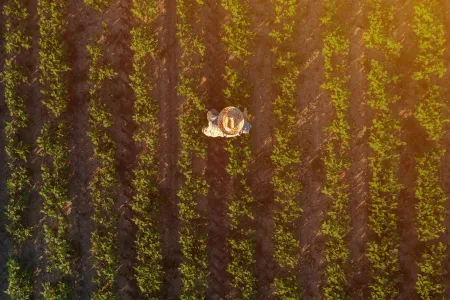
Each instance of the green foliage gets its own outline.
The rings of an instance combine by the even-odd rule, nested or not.
[[[419,201],[416,205],[417,217],[416,215],[418,237],[420,241],[427,241],[438,238],[441,233],[444,233],[445,229],[444,221],[445,215],[445,205],[447,198],[439,183],[439,174],[440,160],[446,151],[443,150],[438,150],[426,153],[421,157],[417,159],[417,164],[418,176],[416,182],[415,198]]]
[[[237,60],[242,61],[245,65],[251,52],[250,51],[250,44],[254,37],[254,33],[251,28],[251,20],[249,12],[249,4],[247,1],[233,0],[222,0],[221,2],[222,6],[226,12],[229,19],[223,26],[224,33],[222,39],[226,46],[230,56]]]
[[[420,269],[416,284],[416,292],[424,299],[444,299],[446,286],[443,276],[443,263],[446,256],[447,248],[438,240],[445,231],[444,220],[446,212],[445,205],[447,198],[441,186],[439,172],[441,165],[441,159],[445,153],[445,149],[441,146],[440,141],[444,134],[444,124],[449,122],[447,114],[448,106],[442,98],[442,93],[439,82],[446,72],[444,57],[446,43],[444,29],[444,22],[439,1],[434,0],[430,1],[418,0],[414,4],[414,22],[412,27],[418,39],[419,47],[419,52],[415,60],[415,71],[412,78],[419,82],[424,88],[414,115],[423,128],[429,140],[434,141],[432,149],[426,149],[417,159],[417,172],[415,196],[417,200],[416,207],[416,229],[419,241],[423,242],[425,248],[417,262]]]
[[[325,130],[331,135],[326,145],[324,161],[326,173],[326,184],[322,191],[329,199],[327,218],[322,224],[321,231],[326,237],[325,257],[327,262],[325,273],[326,282],[323,287],[324,299],[348,299],[348,275],[346,271],[348,267],[350,255],[346,241],[346,237],[351,229],[350,221],[348,185],[346,182],[350,166],[349,153],[350,127],[348,121],[348,113],[350,94],[348,87],[349,78],[348,69],[349,41],[347,32],[341,26],[338,16],[340,9],[344,7],[342,1],[328,0],[322,0],[325,10],[325,15],[321,20],[326,29],[322,39],[324,44],[322,51],[325,69],[325,83],[320,87],[328,92],[335,112],[335,117]]]
[[[161,239],[159,218],[160,206],[164,200],[158,191],[158,169],[157,146],[159,127],[158,117],[159,109],[158,102],[149,95],[152,89],[152,79],[149,74],[149,67],[156,54],[156,32],[150,22],[158,16],[157,1],[136,1],[132,10],[137,18],[142,21],[131,31],[132,39],[131,48],[134,52],[133,61],[134,70],[130,77],[132,87],[136,96],[133,119],[139,125],[134,137],[134,141],[143,148],[138,156],[138,163],[134,173],[135,177],[133,183],[136,192],[133,198],[132,207],[135,214],[133,220],[138,230],[135,245],[138,263],[135,268],[136,280],[141,291],[145,296],[150,298],[161,290],[163,279]]]
[[[33,290],[33,280],[31,272],[25,269],[24,265],[21,265],[18,259],[14,257],[10,257],[7,263],[8,269],[8,289],[4,292],[13,299],[22,300],[27,300],[31,297]]]
[[[87,47],[91,60],[89,70],[90,98],[89,113],[90,130],[88,134],[94,146],[94,156],[97,161],[98,166],[89,185],[91,200],[94,211],[92,218],[95,223],[95,229],[91,236],[93,260],[93,267],[96,273],[93,280],[97,287],[93,295],[93,299],[115,299],[116,286],[115,279],[119,265],[118,245],[116,223],[119,217],[117,212],[113,210],[117,196],[115,191],[117,174],[115,166],[115,158],[116,146],[109,131],[113,125],[112,113],[105,100],[102,92],[107,82],[113,79],[117,75],[111,64],[107,63],[104,57],[104,45],[92,41]]]
[[[32,229],[24,224],[23,215],[29,203],[29,195],[31,187],[31,175],[27,165],[27,159],[30,153],[30,146],[21,141],[18,133],[28,127],[28,113],[26,109],[26,101],[20,94],[20,87],[28,83],[28,78],[24,69],[16,62],[16,57],[25,51],[30,48],[31,40],[25,29],[24,23],[30,16],[25,6],[21,1],[15,0],[9,0],[3,8],[3,14],[5,18],[6,27],[4,32],[5,44],[5,52],[9,55],[5,60],[4,69],[0,76],[5,85],[4,94],[6,103],[9,113],[9,121],[6,121],[5,131],[7,162],[10,173],[6,182],[7,190],[10,198],[6,208],[6,215],[9,221],[6,225],[6,229],[15,243],[15,248],[20,249],[21,244],[30,238],[32,234]]]
[[[369,0],[370,8],[370,12],[368,16],[369,22],[369,29],[363,34],[363,38],[366,48],[371,49],[379,49],[384,54],[386,58],[399,56],[402,49],[401,42],[395,41],[393,33],[395,28],[394,17],[396,8],[394,4],[388,5],[381,0]]]
[[[70,298],[71,289],[69,285],[68,284],[63,282],[59,282],[55,284],[51,284],[47,282],[47,283],[44,284],[44,290],[42,293],[43,298],[47,300],[69,300]]]
[[[180,268],[182,284],[180,299],[201,299],[205,297],[207,284],[208,268],[207,263],[208,259],[206,246],[207,234],[207,218],[197,210],[197,202],[200,196],[206,196],[209,188],[202,175],[193,172],[192,160],[196,157],[205,158],[206,152],[206,142],[200,132],[206,111],[205,100],[202,95],[202,82],[203,60],[205,48],[202,35],[197,33],[193,29],[193,25],[200,20],[199,11],[205,4],[201,1],[176,0],[177,12],[177,35],[183,55],[179,61],[180,73],[180,78],[177,92],[184,100],[180,108],[180,115],[178,119],[180,131],[180,151],[178,161],[178,165],[183,176],[184,181],[177,194],[180,199],[179,205],[179,216],[181,223],[179,234],[182,257]]]
[[[30,16],[26,6],[21,0],[10,0],[4,5],[2,13],[6,20],[5,25],[5,30],[3,35],[5,42],[5,52],[13,57],[14,55],[18,54],[22,51],[31,48],[31,37],[25,28],[23,22],[27,20]]]
[[[375,234],[375,238],[368,242],[366,256],[370,263],[372,280],[369,286],[372,299],[394,299],[398,293],[398,283],[396,279],[399,271],[398,247],[399,237],[397,231],[397,218],[396,213],[399,193],[403,187],[399,182],[398,176],[399,168],[399,159],[398,148],[405,144],[398,139],[397,134],[400,129],[399,123],[394,116],[390,105],[398,101],[399,97],[390,94],[391,86],[397,83],[397,76],[388,73],[388,66],[394,63],[399,56],[402,48],[401,44],[394,39],[394,24],[395,5],[386,5],[380,0],[370,0],[369,29],[363,36],[366,48],[377,50],[383,54],[382,59],[369,59],[369,72],[367,76],[368,86],[368,104],[376,112],[370,128],[369,143],[372,153],[369,159],[369,165],[371,172],[371,177],[369,183],[369,227]]]
[[[415,16],[412,27],[419,40],[419,47],[420,51],[415,60],[417,67],[417,71],[414,72],[413,79],[418,80],[423,80],[430,82],[433,78],[442,78],[447,70],[444,65],[443,55],[445,51],[445,45],[446,41],[445,36],[444,25],[441,13],[439,12],[440,8],[439,1],[435,0],[426,1],[420,0],[414,5]]]
[[[274,7],[274,26],[269,35],[272,39],[272,51],[277,58],[272,67],[275,77],[274,83],[276,87],[277,94],[273,102],[273,114],[275,122],[275,141],[270,158],[274,168],[273,176],[271,181],[274,191],[276,207],[273,218],[274,222],[274,232],[272,238],[274,245],[274,260],[284,272],[274,280],[273,286],[275,290],[274,294],[281,299],[297,299],[302,295],[298,282],[297,266],[300,258],[300,243],[296,236],[297,222],[301,214],[302,210],[298,201],[298,195],[302,188],[298,178],[298,166],[301,160],[297,142],[295,138],[297,130],[296,122],[297,110],[295,106],[297,88],[296,83],[299,73],[298,64],[294,50],[295,34],[294,30],[296,22],[296,8],[299,1],[287,0],[271,0]]]
[[[39,45],[39,68],[40,74],[39,81],[42,86],[41,92],[43,96],[42,101],[49,115],[49,119],[44,125],[37,140],[38,152],[44,159],[42,166],[42,185],[39,193],[44,199],[42,211],[45,217],[44,230],[44,239],[46,246],[47,272],[52,274],[54,283],[44,282],[44,296],[50,299],[64,299],[70,292],[71,288],[62,282],[62,276],[74,274],[72,257],[73,253],[70,239],[68,234],[70,227],[67,217],[71,209],[71,200],[69,193],[70,172],[68,162],[70,152],[69,145],[68,125],[65,118],[68,105],[68,92],[66,80],[67,73],[70,69],[67,62],[66,44],[64,35],[67,24],[67,2],[60,0],[38,0],[39,30],[40,34]]]
[[[100,12],[104,11],[104,10],[110,6],[112,1],[110,0],[84,0],[84,3],[88,6]]]
[[[444,275],[444,267],[443,263],[447,256],[447,246],[440,242],[436,245],[433,245],[425,250],[418,265],[420,269],[416,284],[416,290],[420,297],[427,300],[436,299],[445,299],[445,294],[446,286],[443,282],[442,278]]]
[[[254,203],[252,192],[247,182],[248,168],[251,158],[250,142],[248,135],[232,139],[228,139],[226,149],[229,154],[229,160],[225,170],[233,179],[233,187],[232,192],[229,196],[228,209],[228,215],[231,221],[231,226],[228,241],[230,249],[230,261],[226,269],[231,277],[231,285],[240,299],[254,299],[256,295],[256,277],[254,273],[256,244],[254,228],[248,228],[249,221],[255,219],[251,207]],[[245,66],[252,51],[251,46],[255,35],[251,28],[252,20],[252,15],[250,14],[248,1],[228,0],[222,0],[221,4],[226,13],[226,20],[222,27],[224,32],[222,38],[229,56],[225,69],[224,79],[226,83],[224,93],[226,105],[233,106],[243,109],[249,104],[251,90],[246,80],[237,66]]]

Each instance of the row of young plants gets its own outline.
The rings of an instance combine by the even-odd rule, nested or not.
[[[416,211],[416,228],[418,239],[423,245],[421,256],[417,261],[420,271],[417,276],[416,291],[422,299],[444,299],[446,286],[444,278],[444,262],[448,247],[439,239],[445,231],[444,221],[445,215],[445,204],[447,198],[442,188],[439,176],[440,172],[441,160],[446,151],[440,143],[444,133],[444,124],[449,122],[447,113],[448,109],[440,83],[443,83],[441,79],[447,71],[444,65],[445,37],[443,16],[439,0],[433,0],[429,1],[418,0],[414,2],[414,21],[412,27],[418,39],[419,52],[415,60],[415,71],[412,77],[421,87],[420,101],[413,115],[421,125],[431,143],[430,147],[420,154],[416,161],[417,176],[415,185]]]
[[[270,0],[274,8],[273,27],[269,34],[272,39],[272,52],[275,60],[272,66],[274,77],[273,84],[276,97],[272,102],[273,108],[273,116],[275,124],[274,143],[270,158],[273,166],[273,174],[271,182],[274,190],[274,201],[275,205],[273,214],[274,230],[272,238],[274,246],[273,257],[280,270],[273,283],[274,293],[279,299],[299,299],[301,295],[301,290],[299,282],[298,264],[300,259],[300,244],[298,236],[298,221],[302,211],[299,199],[299,194],[302,188],[298,176],[298,166],[301,161],[301,157],[296,136],[298,129],[296,125],[297,113],[296,105],[297,79],[300,73],[294,43],[296,39],[295,25],[298,12],[298,1],[284,0]]]
[[[226,167],[227,173],[232,177],[233,183],[232,192],[229,196],[228,215],[231,221],[228,243],[230,250],[230,261],[226,269],[231,277],[231,285],[239,299],[254,299],[256,295],[255,259],[256,245],[255,230],[251,223],[254,218],[251,206],[254,202],[251,189],[247,181],[248,175],[248,168],[251,157],[250,143],[248,134],[234,139],[227,139],[226,149],[229,154],[229,161]],[[226,13],[222,39],[225,45],[229,58],[225,66],[226,70],[224,77],[226,84],[224,92],[226,105],[238,107],[242,110],[249,105],[250,93],[249,85],[243,75],[243,70],[248,63],[248,58],[251,53],[250,46],[254,35],[251,29],[251,18],[248,1],[232,0],[222,0],[221,4]]]
[[[206,141],[199,131],[205,121],[206,110],[204,88],[202,84],[205,48],[203,35],[193,27],[200,25],[200,11],[206,4],[201,0],[194,1],[184,0],[176,0],[177,23],[176,24],[178,41],[181,47],[182,53],[178,61],[180,71],[179,83],[177,89],[178,95],[182,97],[183,101],[178,119],[180,131],[180,151],[178,161],[178,165],[184,180],[177,194],[180,200],[179,205],[179,218],[181,222],[179,232],[182,259],[180,267],[182,285],[180,299],[200,299],[205,298],[206,294],[208,271],[207,238],[207,219],[204,212],[199,210],[199,201],[206,196],[209,188],[202,174],[193,170],[193,159],[204,159],[206,155]]]
[[[12,240],[13,250],[8,259],[8,288],[5,293],[14,299],[27,299],[31,297],[33,290],[33,278],[31,272],[25,267],[25,262],[19,258],[23,243],[30,240],[33,228],[27,225],[25,218],[26,211],[29,204],[32,178],[27,163],[31,146],[20,139],[20,132],[29,128],[29,116],[26,106],[27,102],[21,89],[30,82],[24,64],[18,61],[18,57],[27,53],[26,51],[31,48],[31,39],[25,25],[30,16],[26,6],[28,1],[20,0],[10,0],[5,3],[2,13],[5,18],[5,31],[3,35],[5,42],[5,51],[6,55],[3,72],[1,78],[5,85],[4,97],[9,114],[5,127],[5,146],[9,173],[6,183],[9,199],[6,209],[7,222],[6,229]]]
[[[350,222],[349,193],[347,180],[350,166],[349,153],[350,126],[348,120],[348,114],[350,94],[348,87],[350,75],[348,73],[349,40],[347,34],[346,26],[340,15],[345,6],[343,0],[322,0],[325,14],[321,21],[324,28],[323,39],[324,47],[322,51],[325,65],[325,83],[321,86],[328,94],[335,112],[335,116],[331,123],[325,130],[329,136],[326,146],[324,161],[326,176],[325,186],[322,191],[328,198],[328,204],[326,220],[322,223],[321,231],[326,238],[325,257],[327,264],[325,270],[325,283],[323,290],[325,299],[344,299],[348,297],[348,276],[347,272],[350,254],[346,239],[347,235],[351,229]]]
[[[70,70],[67,57],[67,46],[64,35],[67,27],[67,14],[68,2],[63,0],[38,0],[37,5],[39,20],[39,30],[40,34],[39,45],[39,66],[42,101],[47,113],[47,119],[37,140],[38,152],[43,158],[43,162],[41,166],[42,176],[42,185],[39,193],[44,199],[42,212],[45,218],[44,226],[44,239],[46,247],[46,270],[56,280],[44,283],[44,298],[49,299],[65,299],[69,297],[71,289],[66,279],[74,275],[73,254],[69,232],[70,227],[68,216],[71,210],[71,200],[69,193],[70,172],[68,159],[70,154],[69,143],[68,125],[66,119],[66,114],[68,106],[68,96],[67,75]]]
[[[141,148],[134,174],[133,185],[135,189],[132,205],[134,216],[133,220],[137,228],[135,245],[137,262],[135,269],[135,278],[142,293],[146,298],[155,297],[160,291],[164,276],[162,268],[162,260],[161,235],[159,218],[162,201],[162,196],[159,192],[157,179],[158,171],[157,145],[159,129],[158,115],[159,109],[158,101],[151,96],[153,83],[150,73],[151,64],[157,54],[157,38],[154,26],[154,20],[159,16],[158,1],[154,0],[134,1],[132,11],[136,19],[136,25],[131,31],[131,48],[134,52],[133,57],[133,72],[130,77],[132,88],[135,94],[134,114],[133,119],[139,127],[134,136],[134,140]]]
[[[107,105],[108,97],[105,91],[109,83],[117,74],[105,56],[105,50],[108,37],[107,28],[104,24],[103,37],[86,45],[90,58],[88,82],[90,86],[89,93],[89,136],[93,145],[94,157],[98,164],[89,183],[90,201],[94,211],[91,218],[94,222],[94,229],[91,235],[91,249],[94,273],[93,282],[97,285],[91,299],[115,299],[117,288],[115,281],[115,277],[118,271],[120,258],[118,251],[117,222],[119,217],[115,205],[118,197],[116,188],[118,175],[115,164],[116,145],[111,135],[111,131],[114,124],[111,108]]]
[[[397,281],[399,266],[399,236],[397,230],[397,210],[399,193],[403,187],[399,182],[399,166],[400,160],[399,149],[404,143],[398,137],[400,126],[390,106],[399,100],[399,97],[391,93],[392,87],[397,83],[398,77],[392,73],[390,66],[394,65],[400,54],[401,44],[394,39],[395,19],[395,3],[391,1],[370,0],[369,27],[363,36],[366,48],[377,54],[381,54],[379,59],[369,59],[367,80],[368,84],[368,105],[376,112],[370,128],[369,145],[372,151],[369,161],[371,176],[369,183],[369,227],[374,234],[374,238],[368,242],[366,255],[370,264],[372,281],[369,285],[372,299],[394,299],[398,293]]]

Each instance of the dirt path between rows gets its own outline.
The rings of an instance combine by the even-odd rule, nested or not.
[[[229,197],[232,189],[231,180],[225,169],[228,162],[228,153],[225,149],[227,140],[223,138],[209,138],[208,143],[205,178],[210,187],[208,195],[208,239],[207,243],[210,274],[208,278],[208,288],[206,294],[207,299],[225,299],[230,289],[229,281],[230,279],[226,269],[229,262],[229,247],[227,242],[229,223],[227,212]],[[223,90],[225,89],[225,83],[223,77],[225,73],[225,65],[228,58],[226,54],[225,46],[221,39],[223,34],[222,25],[225,21],[225,12],[218,1],[208,1],[203,13],[203,26],[206,31],[205,38],[206,46],[205,59],[206,57],[205,74],[207,89],[207,109],[215,109],[220,112],[225,106]],[[207,125],[206,114],[203,125]]]
[[[130,85],[129,76],[133,71],[132,63],[131,36],[130,32],[133,24],[131,10],[132,0],[120,0],[113,4],[103,15],[103,19],[109,26],[109,35],[106,40],[105,47],[106,51],[105,56],[107,61],[111,62],[118,75],[106,85],[105,91],[109,91],[107,100],[112,111],[114,124],[110,132],[116,144],[116,167],[119,178],[119,185],[117,189],[117,208],[120,216],[117,225],[119,248],[121,263],[116,279],[119,291],[118,295],[119,299],[136,299],[139,291],[134,277],[135,253],[134,245],[136,229],[132,220],[133,213],[130,204],[134,195],[132,183],[134,176],[133,171],[136,166],[137,150],[133,138],[137,126],[133,120],[135,95]]]
[[[420,153],[423,146],[427,145],[425,133],[412,114],[419,100],[419,95],[416,84],[411,77],[414,66],[413,62],[416,56],[418,50],[417,43],[417,39],[409,24],[412,22],[414,13],[412,3],[405,3],[407,4],[397,6],[397,29],[398,40],[402,41],[403,49],[400,58],[397,70],[398,74],[402,74],[402,78],[397,88],[396,92],[402,99],[394,105],[394,111],[399,115],[401,130],[400,139],[406,142],[406,146],[403,147],[400,158],[400,174],[399,172],[400,183],[404,185],[404,189],[400,193],[399,199],[398,214],[399,219],[398,228],[400,236],[399,255],[400,268],[399,289],[400,287],[398,299],[417,299],[417,295],[414,292],[414,285],[416,280],[418,269],[416,262],[417,254],[414,250],[417,246],[417,237],[415,229],[415,207],[416,201],[414,197],[415,180],[417,176],[415,158]]]
[[[91,248],[91,234],[94,229],[94,222],[90,219],[94,212],[90,203],[91,199],[88,187],[93,174],[98,164],[92,159],[94,155],[91,140],[86,133],[90,132],[88,107],[90,102],[88,78],[89,74],[90,58],[86,46],[91,43],[94,33],[99,33],[100,27],[100,17],[86,6],[82,0],[70,1],[67,33],[70,64],[72,68],[70,76],[69,89],[70,93],[69,122],[71,133],[70,147],[71,151],[70,161],[72,172],[70,191],[73,202],[71,222],[72,227],[71,236],[78,259],[75,268],[79,275],[78,279],[76,293],[80,299],[89,299],[95,287],[92,281],[94,275],[92,267]]]
[[[322,274],[325,266],[324,261],[324,238],[319,229],[324,219],[326,210],[327,200],[322,190],[325,177],[323,159],[326,136],[324,128],[329,125],[333,116],[333,110],[328,97],[320,86],[325,82],[324,73],[324,62],[322,52],[323,45],[322,38],[322,28],[320,19],[323,15],[323,7],[319,1],[301,1],[301,6],[304,10],[299,25],[299,38],[297,42],[297,47],[302,65],[299,79],[297,103],[300,113],[297,118],[298,122],[302,162],[300,166],[300,179],[303,185],[303,190],[301,197],[303,212],[300,222],[300,238],[302,253],[300,271],[303,291],[305,299],[319,299],[321,295],[321,286]]]
[[[250,166],[250,175],[249,182],[256,204],[255,222],[256,230],[256,259],[257,299],[269,299],[271,292],[271,286],[274,276],[274,263],[272,258],[273,244],[271,239],[272,231],[272,220],[271,216],[273,200],[273,190],[270,181],[272,174],[272,170],[269,156],[273,145],[272,104],[273,97],[272,90],[272,67],[273,59],[270,49],[270,41],[269,34],[273,8],[269,3],[262,3],[256,0],[250,0],[250,9],[253,13],[253,28],[255,33],[254,48],[254,56],[250,59],[248,67],[248,78],[252,89],[249,112],[254,117],[252,121],[251,138],[253,161]]]
[[[349,88],[351,95],[349,106],[350,122],[350,133],[352,137],[349,151],[351,166],[349,171],[350,187],[350,211],[352,218],[351,226],[352,230],[349,235],[349,247],[351,254],[351,266],[353,266],[350,278],[351,292],[358,299],[365,299],[369,296],[364,293],[364,289],[367,285],[370,278],[370,270],[365,255],[368,231],[368,211],[369,189],[370,172],[368,164],[368,157],[372,154],[368,142],[369,134],[369,130],[374,114],[367,104],[366,92],[368,88],[367,81],[366,57],[368,59],[364,43],[362,39],[363,32],[368,29],[367,14],[367,9],[361,1],[352,1],[352,6],[345,15],[349,22],[348,26],[351,28],[350,34],[349,73],[350,75]]]
[[[178,199],[177,194],[181,181],[181,177],[177,166],[179,143],[179,134],[177,118],[181,101],[177,94],[178,74],[177,60],[180,54],[180,49],[176,39],[176,7],[174,1],[168,0],[161,0],[159,4],[161,15],[157,23],[159,54],[156,60],[156,83],[153,96],[160,102],[160,121],[159,152],[158,156],[160,160],[159,169],[160,187],[163,197],[161,211],[162,218],[161,223],[163,234],[163,264],[166,276],[163,288],[163,294],[165,299],[175,299],[179,297],[181,285],[181,276],[178,269],[181,261],[181,250],[178,242],[179,238],[178,232],[180,224],[178,217]]]

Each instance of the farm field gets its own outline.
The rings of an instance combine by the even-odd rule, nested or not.
[[[0,299],[450,299],[450,0],[71,0],[1,0],[0,12]],[[230,138],[210,138],[201,133],[209,109],[221,110],[228,105],[249,110],[251,134]]]

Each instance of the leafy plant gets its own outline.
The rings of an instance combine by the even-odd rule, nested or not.
[[[180,268],[182,285],[180,299],[200,299],[205,297],[207,284],[208,268],[207,263],[208,259],[206,246],[207,236],[207,220],[205,215],[197,210],[198,198],[206,195],[209,188],[203,176],[193,171],[192,160],[197,157],[205,159],[206,151],[206,142],[199,132],[206,110],[201,84],[204,61],[205,48],[202,35],[193,30],[193,25],[200,20],[199,10],[206,4],[202,1],[177,0],[177,21],[176,25],[177,35],[182,52],[182,56],[179,62],[180,74],[177,92],[184,100],[181,106],[178,119],[180,131],[180,151],[178,159],[178,165],[184,181],[177,194],[180,199],[179,205],[179,216],[181,223],[179,234],[182,257]]]
[[[369,165],[371,172],[371,177],[369,183],[369,227],[376,236],[368,242],[366,255],[370,264],[372,280],[369,286],[372,299],[393,299],[398,293],[397,281],[396,279],[399,274],[399,260],[398,255],[399,249],[399,237],[397,231],[397,218],[396,213],[398,202],[398,195],[403,187],[399,182],[398,176],[400,155],[398,153],[398,148],[405,144],[396,136],[401,128],[390,106],[400,98],[391,94],[392,86],[397,83],[398,77],[389,71],[389,65],[394,65],[399,56],[402,48],[401,43],[394,40],[394,16],[396,8],[393,3],[389,5],[380,0],[370,0],[369,29],[364,35],[365,44],[366,48],[376,50],[383,55],[378,59],[370,59],[368,65],[369,71],[367,76],[368,86],[368,104],[376,112],[370,128],[369,145],[372,150],[369,160]]]
[[[444,220],[446,212],[444,204],[448,200],[441,186],[439,171],[441,164],[441,159],[445,154],[445,149],[441,146],[440,141],[444,134],[443,128],[445,123],[449,122],[447,114],[448,106],[442,98],[442,91],[438,83],[446,72],[444,57],[445,45],[444,21],[439,1],[429,1],[417,0],[414,4],[414,22],[412,27],[418,39],[419,52],[415,60],[415,71],[412,77],[424,87],[420,97],[420,102],[417,106],[414,115],[417,120],[421,125],[429,140],[434,142],[430,149],[426,149],[416,160],[416,167],[418,175],[416,181],[415,197],[417,201],[416,208],[416,229],[419,241],[423,243],[425,248],[417,262],[420,269],[416,284],[416,291],[424,299],[444,299],[446,286],[443,276],[443,264],[448,247],[438,240],[445,231]]]
[[[156,1],[136,1],[132,10],[139,23],[131,32],[132,38],[131,48],[134,52],[133,63],[134,71],[130,77],[132,87],[136,97],[133,120],[139,125],[133,140],[141,146],[137,166],[134,172],[135,177],[133,183],[136,192],[133,200],[132,207],[135,213],[133,220],[138,229],[135,244],[138,263],[135,268],[137,283],[142,293],[147,297],[155,296],[160,291],[164,276],[162,265],[162,254],[159,216],[161,203],[165,200],[159,191],[157,178],[158,172],[157,146],[159,127],[158,117],[159,107],[158,102],[150,96],[152,88],[152,79],[149,74],[149,67],[156,54],[156,31],[152,23],[159,13]]]
[[[322,50],[325,68],[325,83],[321,86],[328,94],[335,112],[335,116],[325,131],[330,135],[326,145],[324,161],[326,176],[326,182],[322,192],[327,196],[329,201],[327,217],[320,228],[326,239],[325,257],[327,264],[325,271],[325,284],[323,289],[324,299],[348,299],[348,275],[346,271],[349,263],[350,252],[346,242],[346,236],[351,231],[349,205],[349,194],[347,180],[350,166],[349,153],[350,127],[348,121],[348,114],[350,94],[348,87],[350,77],[348,73],[349,40],[348,33],[340,23],[338,15],[343,7],[343,1],[324,0],[325,15],[322,19],[322,24],[325,28],[323,39],[324,46]]]
[[[117,183],[116,179],[118,175],[115,166],[115,158],[116,146],[109,131],[113,125],[112,113],[102,93],[106,83],[118,75],[104,57],[103,45],[95,41],[87,46],[91,60],[89,70],[90,97],[89,116],[90,130],[88,134],[94,146],[94,156],[98,162],[98,166],[89,185],[91,196],[91,201],[94,211],[92,218],[95,223],[95,229],[91,236],[93,263],[95,274],[93,281],[98,286],[93,295],[93,299],[115,299],[116,286],[115,279],[119,265],[118,245],[116,223],[119,217],[117,212],[113,210],[117,198],[115,187]]]
[[[298,178],[298,165],[301,160],[296,137],[297,128],[296,123],[297,111],[295,105],[297,88],[296,83],[299,73],[298,64],[294,46],[295,39],[296,9],[299,1],[291,0],[272,0],[274,11],[274,27],[269,34],[272,39],[272,51],[276,58],[272,68],[275,77],[274,82],[276,96],[273,102],[273,113],[275,124],[274,144],[270,158],[274,169],[271,182],[274,190],[274,200],[276,204],[273,217],[274,225],[274,232],[272,238],[274,245],[273,259],[282,271],[274,280],[273,285],[275,289],[274,295],[281,299],[297,299],[301,297],[301,289],[298,283],[298,273],[297,268],[300,257],[300,243],[296,235],[297,223],[302,211],[298,198],[300,192],[302,188]]]

